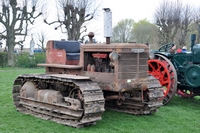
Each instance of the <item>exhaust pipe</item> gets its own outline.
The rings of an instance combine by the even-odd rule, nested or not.
[[[104,12],[104,37],[106,37],[106,44],[110,44],[110,37],[112,37],[112,13],[110,9],[111,8],[103,8]]]

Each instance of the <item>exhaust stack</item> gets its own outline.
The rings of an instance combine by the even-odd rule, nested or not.
[[[110,37],[112,37],[112,13],[110,9],[111,8],[103,8],[104,12],[104,37],[106,37],[106,44],[110,44]]]
[[[191,42],[191,50],[193,54],[193,47],[195,43],[196,38],[196,34],[191,34],[190,38]]]

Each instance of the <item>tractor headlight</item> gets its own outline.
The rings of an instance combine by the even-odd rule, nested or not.
[[[131,83],[131,79],[127,79],[127,83]]]
[[[113,61],[117,60],[119,56],[117,53],[117,52],[114,51],[109,54],[109,58]]]

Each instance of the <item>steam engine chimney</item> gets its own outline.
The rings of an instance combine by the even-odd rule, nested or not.
[[[112,13],[110,9],[111,8],[103,8],[104,12],[104,37],[106,37],[106,44],[110,44],[110,37],[112,37]]]

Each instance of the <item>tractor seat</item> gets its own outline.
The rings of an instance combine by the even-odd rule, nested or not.
[[[57,49],[65,49],[66,53],[66,56],[67,60],[79,60],[80,58],[80,43],[77,41],[54,41],[54,48]]]

